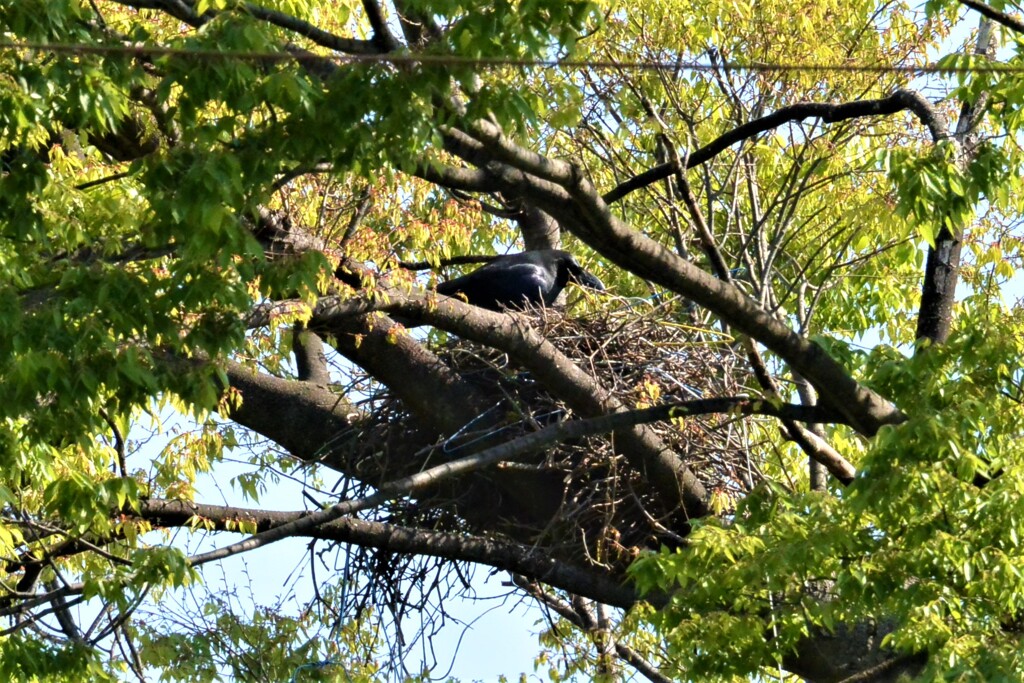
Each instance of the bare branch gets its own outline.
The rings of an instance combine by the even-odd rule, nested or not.
[[[941,114],[923,97],[915,91],[901,89],[886,98],[837,104],[817,103],[800,103],[780,109],[773,113],[742,125],[722,135],[707,145],[689,154],[686,167],[690,168],[705,163],[732,145],[792,121],[799,121],[809,118],[820,118],[828,124],[865,116],[886,116],[906,110],[914,112],[929,131],[934,142],[947,137],[946,124]],[[603,195],[604,203],[612,204],[630,193],[670,176],[677,169],[671,161],[631,178]]]
[[[845,485],[851,483],[856,474],[855,468],[833,448],[822,436],[799,424],[792,417],[780,416],[786,431],[793,440],[813,461],[826,469]],[[721,280],[731,284],[733,277],[714,239],[683,172],[679,170],[676,175],[678,191],[692,216],[703,248],[708,257],[714,271]],[[772,377],[755,343],[750,337],[745,337],[742,342],[757,380],[773,403],[779,403],[782,399],[777,384]],[[677,168],[682,168],[671,141],[667,141],[670,152],[675,159]],[[804,421],[814,423],[813,419]]]

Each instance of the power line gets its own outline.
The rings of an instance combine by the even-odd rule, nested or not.
[[[887,74],[898,73],[911,75],[981,73],[1024,74],[1024,67],[1002,64],[943,66],[932,64],[913,66],[854,64],[785,63],[724,61],[716,63],[694,61],[586,60],[531,59],[498,57],[469,57],[457,55],[417,54],[369,54],[319,55],[308,53],[199,49],[148,45],[121,45],[73,44],[0,41],[0,52],[33,51],[83,55],[117,55],[143,57],[169,56],[203,60],[230,60],[272,62],[327,63],[337,65],[356,63],[429,66],[514,67],[571,70],[597,69],[643,71],[709,71],[723,69],[751,72],[796,72],[815,73],[848,72]]]

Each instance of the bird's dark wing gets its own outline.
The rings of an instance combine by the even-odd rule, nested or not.
[[[521,307],[527,304],[536,305],[545,300],[545,296],[554,286],[554,275],[541,265],[509,259],[500,259],[464,276],[439,284],[436,289],[438,293],[455,297],[462,295],[471,304],[492,310]]]

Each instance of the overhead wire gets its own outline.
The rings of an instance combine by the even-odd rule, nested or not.
[[[920,65],[895,65],[850,63],[836,64],[803,62],[723,61],[709,62],[673,60],[551,59],[496,57],[472,57],[460,55],[428,54],[345,54],[323,55],[305,52],[301,53],[266,51],[223,50],[152,45],[101,44],[0,41],[0,52],[32,51],[82,55],[116,55],[146,57],[168,56],[202,60],[221,60],[345,64],[380,64],[449,67],[513,67],[570,70],[609,69],[640,71],[713,71],[722,69],[751,72],[819,72],[897,73],[910,75],[984,73],[1024,74],[1024,66],[999,63],[943,65],[933,63]]]

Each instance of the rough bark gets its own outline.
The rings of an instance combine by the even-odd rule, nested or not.
[[[962,233],[958,230],[954,232],[944,227],[937,236],[935,246],[929,248],[928,253],[916,335],[918,339],[927,339],[934,343],[944,343],[948,338],[952,328],[952,313],[959,273],[962,241]]]
[[[353,425],[358,422],[361,414],[344,398],[326,388],[307,382],[296,382],[256,372],[238,364],[229,362],[224,365],[230,386],[241,393],[242,402],[230,412],[230,418],[268,437],[299,458],[311,462],[321,461],[344,472],[350,471],[350,463],[335,450],[335,444],[346,443],[345,434],[353,434]]]

